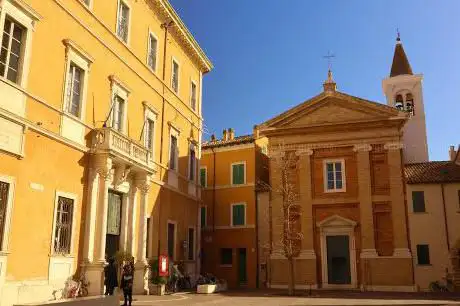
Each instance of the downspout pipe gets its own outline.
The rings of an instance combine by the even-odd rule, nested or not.
[[[448,251],[450,252],[450,242],[448,225],[447,216],[447,211],[446,207],[444,189],[445,185],[443,182],[441,185],[441,192],[443,207],[444,221],[446,237],[446,243]]]
[[[162,90],[162,99],[161,122],[160,146],[160,165],[163,165],[163,154],[164,132],[164,122],[165,102],[166,104],[165,97],[165,86],[163,83]],[[166,60],[167,48],[168,28],[173,26],[175,22],[171,21],[161,24],[161,28],[165,28],[164,35],[163,61],[162,79],[165,84],[166,68]],[[162,213],[161,206],[162,208],[161,201],[161,197],[158,205],[159,205],[158,228],[158,240],[157,253],[159,258],[160,254],[161,228],[161,211]]]
[[[215,231],[215,211],[216,193],[216,153],[213,147],[211,147],[211,149],[213,153],[213,219],[212,226],[213,234]]]

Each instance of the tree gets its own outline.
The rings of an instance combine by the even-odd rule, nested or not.
[[[281,203],[280,207],[275,207],[270,203],[271,207],[272,231],[280,230],[281,234],[279,238],[272,242],[273,247],[279,246],[288,262],[289,267],[288,278],[288,295],[294,295],[295,291],[295,258],[299,256],[303,236],[301,230],[301,208],[299,203],[298,164],[298,157],[295,150],[289,150],[283,145],[279,145],[276,150],[270,150],[270,154],[271,164],[270,173],[272,185],[270,187],[272,195],[272,202]],[[272,213],[278,209],[282,210],[277,213]],[[276,214],[278,217],[272,217]]]

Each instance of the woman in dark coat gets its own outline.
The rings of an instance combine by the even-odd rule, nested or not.
[[[114,288],[118,286],[117,275],[117,270],[114,259],[110,257],[108,265],[105,268],[105,279],[104,283],[106,287],[105,295],[113,295],[114,291]]]
[[[121,280],[121,286],[123,290],[124,296],[124,306],[131,306],[132,300],[133,277],[134,269],[133,264],[130,262],[123,267],[123,272]]]

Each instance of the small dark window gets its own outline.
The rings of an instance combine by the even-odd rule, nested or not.
[[[422,212],[426,212],[425,207],[424,192],[422,191],[413,191],[412,194],[413,208],[413,212],[415,213]]]
[[[222,248],[221,251],[221,259],[220,261],[221,265],[232,265],[232,249],[230,248]]]
[[[429,265],[430,263],[429,249],[429,245],[417,245],[417,259],[418,265]]]
[[[194,260],[194,241],[195,237],[194,230],[193,228],[189,228],[188,231],[188,260]]]

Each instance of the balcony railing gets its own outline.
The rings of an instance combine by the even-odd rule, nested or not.
[[[113,154],[131,162],[136,162],[146,167],[150,168],[154,167],[151,157],[151,152],[147,148],[115,130],[109,127],[104,128],[93,129],[92,142],[92,149],[96,152],[101,152],[101,151]]]

